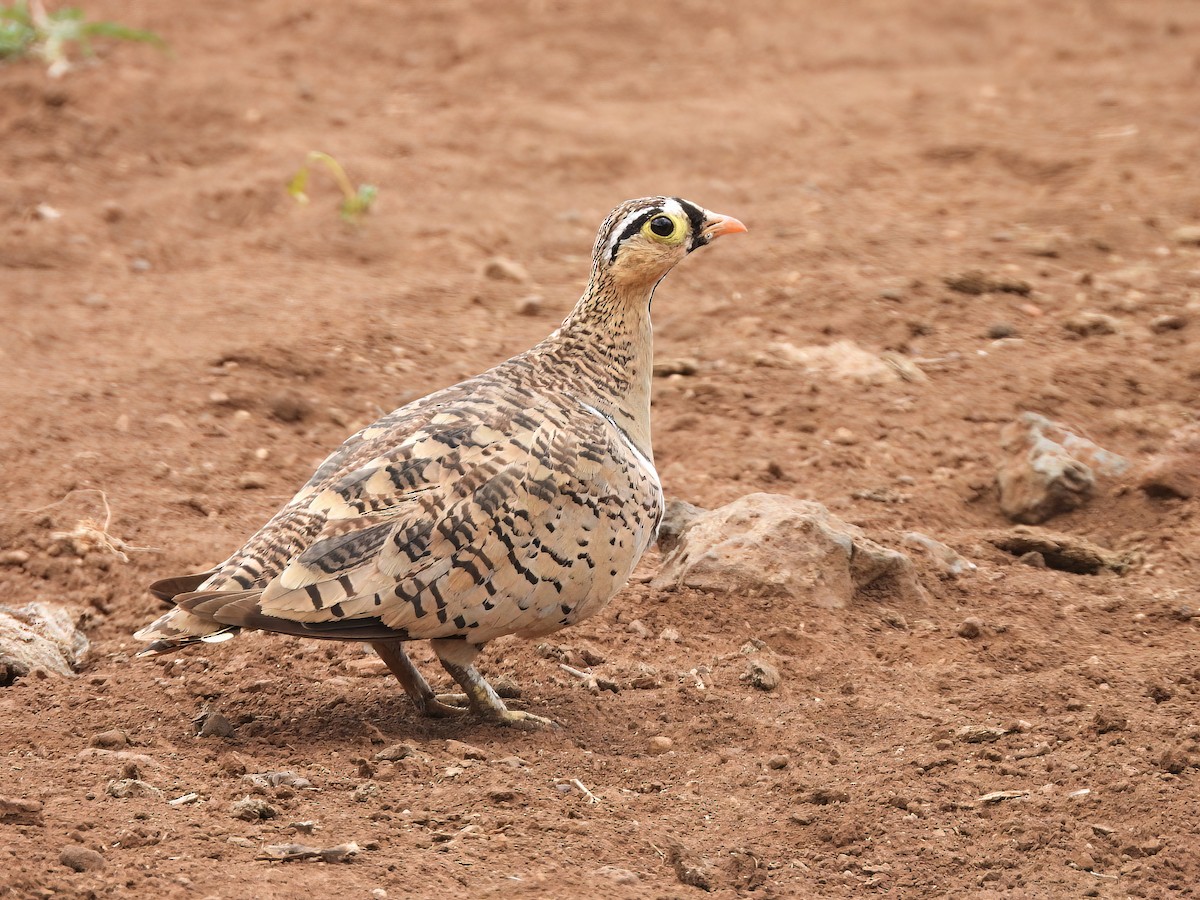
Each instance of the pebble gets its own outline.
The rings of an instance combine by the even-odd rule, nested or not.
[[[105,859],[100,853],[90,848],[75,844],[64,846],[60,853],[60,863],[68,868],[78,872],[84,872],[102,869],[105,865]]]
[[[115,750],[124,749],[128,744],[128,737],[124,731],[117,729],[113,729],[93,735],[89,742],[89,746]]]
[[[23,565],[29,561],[30,555],[27,551],[21,550],[11,550],[0,554],[0,565],[19,566]]]
[[[790,757],[785,754],[778,754],[770,757],[767,761],[767,765],[770,769],[777,770],[782,770],[787,768],[790,763]]]
[[[1177,228],[1171,232],[1171,238],[1175,243],[1183,245],[1195,245],[1200,246],[1200,225],[1190,225]]]
[[[144,273],[149,271],[152,269],[152,265],[149,260],[141,257],[138,257],[131,260],[129,264],[129,267],[132,272],[139,273]]]
[[[523,283],[529,281],[529,275],[527,271],[520,263],[504,257],[493,257],[484,264],[483,273],[485,277],[495,280],[511,281],[519,283]]]
[[[673,747],[673,739],[663,736],[655,736],[650,739],[648,743],[648,750],[651,755],[661,755],[670,752]]]
[[[278,815],[278,810],[261,799],[247,795],[242,799],[231,804],[229,810],[232,817],[249,821],[255,821],[274,818]]]
[[[595,870],[591,874],[599,877],[608,879],[619,885],[632,885],[639,884],[640,880],[639,876],[630,870],[618,867],[605,865]]]
[[[643,638],[647,638],[652,635],[648,627],[643,624],[640,620],[635,619],[626,624],[625,629],[628,632]]]
[[[1118,330],[1118,323],[1114,317],[1101,313],[1089,311],[1084,311],[1063,321],[1063,326],[1065,330],[1080,337],[1115,334]]]
[[[1152,319],[1149,323],[1149,328],[1153,333],[1158,334],[1182,329],[1187,325],[1187,320],[1185,316],[1177,314],[1163,314]]]
[[[542,295],[531,294],[518,300],[515,306],[515,310],[518,315],[527,316],[535,316],[541,313],[544,305]]]
[[[486,760],[487,756],[486,752],[480,748],[458,740],[451,739],[446,742],[445,748],[447,752],[462,759]]]
[[[979,618],[973,617],[969,617],[959,624],[956,630],[956,634],[961,637],[968,639],[973,639],[979,637],[982,632],[983,626],[983,622]]]
[[[681,641],[682,637],[679,631],[671,627],[666,627],[659,635],[659,639],[665,641],[673,643],[677,643]]]
[[[695,375],[699,370],[699,362],[693,358],[668,358],[656,362],[653,366],[653,376],[658,377],[666,377],[675,375],[682,376],[688,376]]]
[[[986,334],[989,339],[996,340],[1013,337],[1017,335],[1017,328],[1012,324],[1004,322],[1000,322],[990,325]]]
[[[375,754],[375,759],[381,761],[394,761],[403,759],[413,755],[416,751],[416,747],[410,743],[399,743],[390,746],[382,750]]]
[[[272,397],[268,405],[269,415],[282,422],[289,423],[299,422],[312,414],[313,410],[312,404],[296,393],[287,392]]]
[[[140,798],[142,797],[161,798],[165,795],[160,789],[140,779],[134,778],[127,778],[108,782],[106,786],[106,794],[118,799]]]
[[[245,490],[257,490],[267,487],[267,479],[265,475],[255,472],[246,472],[241,475],[238,480],[238,488]]]
[[[199,737],[214,737],[225,738],[233,736],[234,728],[227,718],[219,712],[204,713],[199,723],[198,733]]]
[[[858,443],[858,437],[849,429],[845,427],[838,427],[833,433],[831,437],[832,442],[844,446],[850,446]]]
[[[753,687],[763,691],[773,691],[781,682],[781,676],[777,668],[769,663],[759,660],[751,660],[748,665],[747,671],[744,677]]]
[[[122,205],[118,202],[114,200],[107,200],[102,203],[101,208],[101,216],[104,221],[110,223],[114,223],[119,221],[125,217],[125,211]]]

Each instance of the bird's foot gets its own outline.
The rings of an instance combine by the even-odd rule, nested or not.
[[[522,710],[514,710],[505,708],[503,711],[488,715],[487,719],[497,724],[527,731],[561,730],[561,726],[551,719]]]

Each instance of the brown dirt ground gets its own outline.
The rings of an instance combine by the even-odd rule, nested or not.
[[[0,67],[0,455],[0,549],[29,551],[28,563],[0,568],[3,601],[61,600],[89,610],[93,657],[78,679],[27,678],[0,692],[0,794],[43,802],[41,821],[0,821],[0,893],[21,897],[527,896],[633,898],[698,896],[703,878],[718,897],[1200,896],[1200,619],[1195,618],[1200,502],[1149,498],[1121,482],[1052,526],[1140,556],[1130,573],[1085,576],[1017,564],[980,538],[1004,522],[993,489],[1000,426],[1027,408],[1075,425],[1110,449],[1141,460],[1198,411],[1200,250],[1171,242],[1173,229],[1200,221],[1200,6],[1193,2],[881,0],[863,3],[383,2],[325,4],[92,0],[89,14],[159,31],[175,54],[117,44],[57,82],[34,61]],[[700,372],[655,383],[656,452],[668,495],[711,507],[757,489],[816,499],[886,543],[917,527],[979,563],[976,574],[949,581],[921,561],[929,600],[914,606],[879,598],[839,612],[631,585],[604,613],[552,640],[623,687],[592,696],[533,645],[502,640],[485,652],[484,671],[513,677],[530,707],[564,723],[562,734],[518,734],[466,722],[425,722],[359,649],[259,634],[165,659],[136,660],[130,632],[159,611],[146,582],[215,563],[254,529],[356,424],[514,354],[550,331],[580,292],[595,226],[620,199],[674,193],[744,219],[752,233],[692,257],[662,285],[655,305],[660,357],[696,357]],[[928,382],[864,387],[758,363],[766,344],[838,341],[923,359]],[[356,230],[338,222],[331,182],[314,175],[312,206],[297,207],[282,188],[309,149],[325,149],[381,192],[377,207]],[[124,730],[143,777],[171,797],[198,792],[194,805],[105,794],[125,763],[86,748],[107,729]],[[50,534],[102,513],[97,493],[112,507],[111,533],[144,548],[128,561],[64,551]],[[279,817],[254,824],[230,817],[228,806],[248,793],[239,771],[294,770],[318,790],[268,790]],[[351,841],[370,847],[348,864],[257,862],[258,846],[300,840],[325,846]],[[970,268],[1031,282],[1032,295],[951,293],[941,279]],[[744,643],[762,639],[785,681],[769,694],[746,685]],[[1073,339],[1062,323],[1083,309],[1114,316],[1118,333]],[[77,875],[58,861],[74,841],[101,851],[105,868]],[[524,264],[531,283],[485,280],[479,271],[496,254]],[[211,706],[234,722],[234,736],[197,738],[191,721]],[[962,743],[955,730],[1026,722],[992,743]],[[405,740],[425,755],[374,763],[380,749]],[[1148,324],[1165,313],[1192,317],[1182,329],[1155,333]],[[486,759],[464,761],[448,739],[477,744]],[[969,615],[985,623],[974,641],[955,634]],[[1002,789],[1029,793],[994,805],[977,798]],[[1008,322],[1018,339],[994,343],[987,330]],[[542,309],[517,316],[517,303],[536,292]],[[651,755],[650,738],[671,738],[670,753]],[[1135,268],[1112,291],[1104,273]]]

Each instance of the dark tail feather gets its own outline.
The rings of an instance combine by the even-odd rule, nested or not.
[[[148,587],[151,593],[168,605],[172,604],[177,595],[195,591],[217,571],[215,569],[202,573],[173,577],[157,580]]]
[[[202,591],[176,598],[178,605],[196,615],[228,625],[318,639],[361,641],[410,640],[406,630],[387,627],[379,617],[347,619],[334,619],[318,622],[300,622],[264,613],[259,604],[262,590],[245,591]]]

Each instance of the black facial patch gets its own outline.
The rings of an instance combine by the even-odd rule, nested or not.
[[[708,243],[701,233],[704,227],[705,219],[703,212],[693,204],[681,198],[673,198],[679,203],[688,218],[692,237],[689,243],[688,252]]]
[[[661,209],[656,207],[649,210],[638,216],[630,222],[614,243],[612,248],[610,262],[615,261],[619,248],[624,241],[631,237],[639,231],[645,223],[655,216],[663,212]]]

